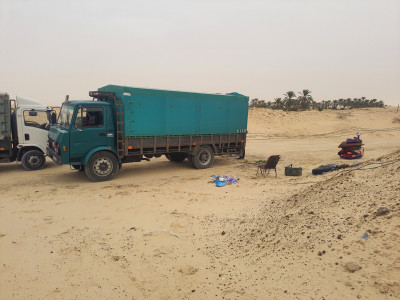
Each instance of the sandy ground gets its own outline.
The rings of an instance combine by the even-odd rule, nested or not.
[[[161,158],[147,162],[126,164],[114,180],[101,183],[88,182],[84,173],[70,170],[68,166],[57,166],[48,158],[45,169],[34,172],[25,172],[19,164],[0,164],[0,224],[1,268],[0,299],[358,299],[392,299],[400,296],[400,123],[392,120],[400,116],[394,108],[345,111],[303,112],[299,113],[264,110],[250,110],[248,143],[245,162],[230,158],[217,158],[213,167],[206,170],[191,169],[186,162],[173,163]],[[317,176],[307,174],[311,169],[326,163],[348,163],[337,156],[339,143],[353,135],[360,130],[366,147],[361,170],[341,170]],[[281,155],[277,178],[271,173],[266,177],[256,176],[256,161],[274,154]],[[219,188],[209,182],[212,174],[240,177],[239,183]],[[290,164],[303,168],[303,177],[284,177],[284,167]]]

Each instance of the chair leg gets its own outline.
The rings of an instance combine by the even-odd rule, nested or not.
[[[276,178],[277,176],[277,171],[275,167]]]

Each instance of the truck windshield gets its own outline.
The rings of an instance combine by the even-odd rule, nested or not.
[[[52,125],[51,116],[51,115],[55,112],[51,110],[45,111],[35,110],[31,109],[33,110],[25,110],[23,113],[25,126],[35,127],[40,129],[49,130],[50,126]]]
[[[60,111],[59,116],[57,121],[57,125],[64,128],[69,128],[73,113],[74,109],[74,106],[67,105],[63,105]]]

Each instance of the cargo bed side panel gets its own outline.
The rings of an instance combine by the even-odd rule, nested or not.
[[[99,89],[101,91],[113,92],[123,100],[125,114],[124,118],[125,122],[125,136],[129,137],[142,136],[156,136],[214,134],[235,133],[247,130],[248,101],[248,97],[238,95],[229,95],[209,94],[143,89],[110,85]]]
[[[10,103],[9,99],[8,94],[0,94],[0,140],[9,139],[11,138],[11,134],[10,115]]]

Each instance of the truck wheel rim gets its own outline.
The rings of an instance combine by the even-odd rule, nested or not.
[[[113,164],[111,160],[107,158],[99,158],[94,162],[93,169],[96,175],[101,176],[106,176],[108,175],[112,172],[113,168]]]
[[[35,155],[30,155],[32,156],[29,156],[28,160],[28,164],[32,167],[36,167],[40,165],[41,163],[41,158],[39,156]]]
[[[211,160],[211,155],[209,151],[205,150],[201,152],[199,156],[199,162],[203,165],[207,165]]]

